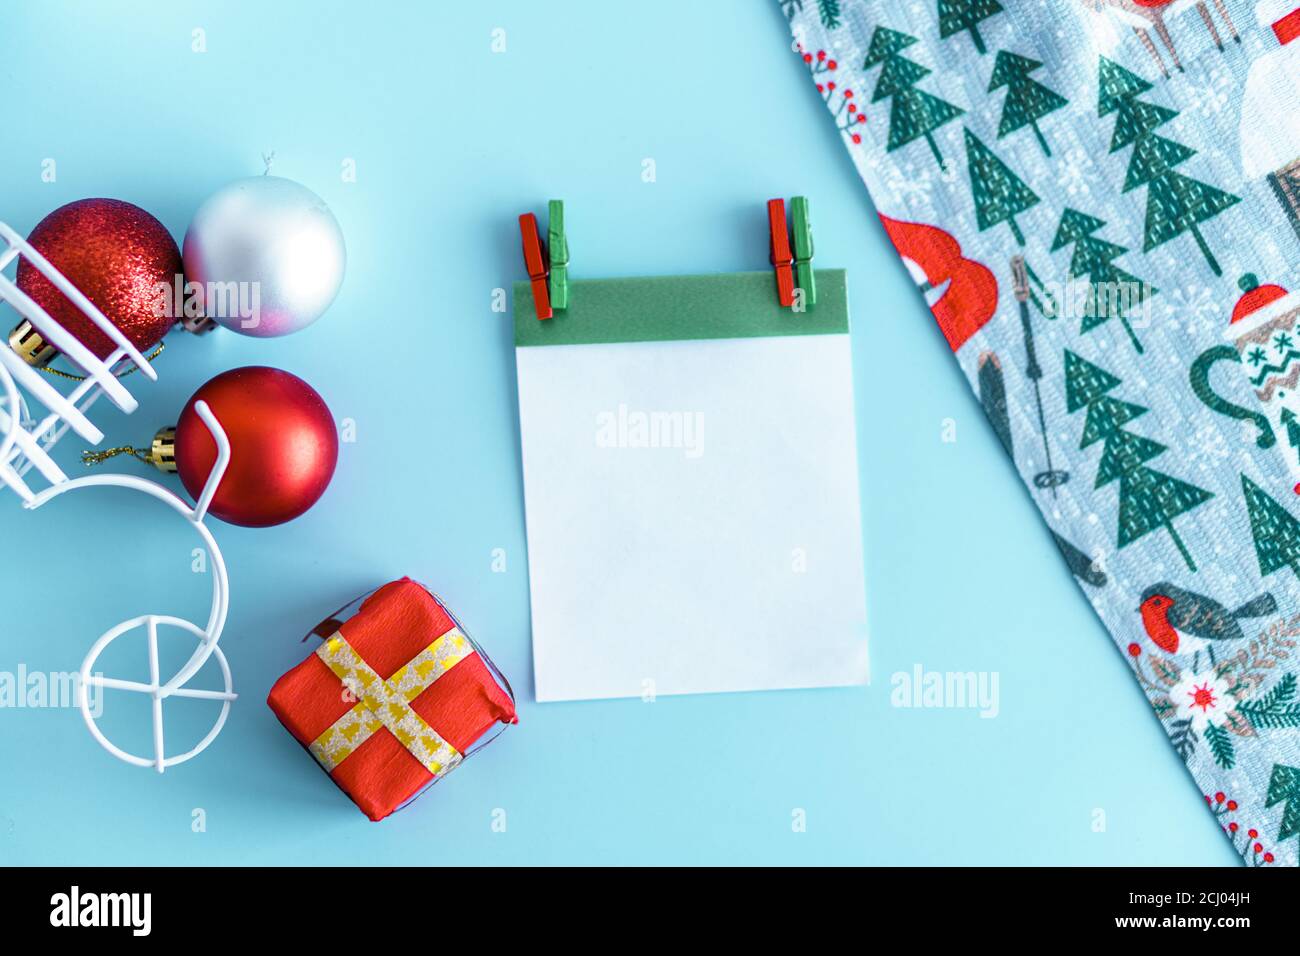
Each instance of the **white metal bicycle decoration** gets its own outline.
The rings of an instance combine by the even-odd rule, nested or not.
[[[148,494],[182,516],[199,536],[209,554],[213,586],[211,611],[204,628],[177,617],[149,614],[124,621],[100,636],[84,659],[77,687],[77,702],[92,736],[111,754],[128,763],[161,771],[193,758],[207,748],[222,730],[235,695],[228,663],[218,644],[228,613],[228,576],[222,555],[203,519],[231,459],[228,437],[204,401],[194,407],[218,446],[216,462],[194,507],[156,482],[125,474],[101,474],[69,479],[48,453],[69,429],[92,445],[105,438],[87,414],[101,395],[129,415],[138,405],[119,377],[132,366],[150,381],[158,376],[150,363],[75,286],[9,226],[0,221],[0,299],[38,328],[45,339],[86,374],[66,397],[10,349],[0,344],[0,485],[14,489],[27,509],[36,509],[73,490],[114,485]],[[123,750],[106,737],[89,708],[89,687],[147,694],[152,697],[153,757],[145,757]],[[5,273],[20,257],[40,272],[117,346],[106,359],[98,358],[17,286]],[[222,702],[213,727],[197,745],[183,753],[167,757],[164,746],[163,702],[170,697],[188,697]],[[108,644],[141,628],[145,632],[150,673],[149,683],[105,677],[92,672],[97,661]],[[158,637],[161,627],[195,638],[198,644],[188,661],[164,683],[159,670]],[[224,690],[204,690],[185,686],[211,658],[216,661],[224,681]],[[32,414],[24,392],[48,411],[39,421]],[[49,485],[38,492],[29,485],[39,476]]]

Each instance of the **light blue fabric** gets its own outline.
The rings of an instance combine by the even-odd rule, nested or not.
[[[1300,357],[1293,347],[1300,299],[1285,290],[1300,286],[1300,204],[1285,197],[1300,181],[1300,39],[1289,39],[1300,14],[1289,0],[1160,8],[1178,63],[1153,22],[1145,34],[1116,12],[1063,1],[825,2],[786,0],[794,40],[889,231],[1090,601],[1130,663],[1202,796],[1248,864],[1296,865],[1300,828],[1300,580],[1297,468],[1300,427],[1285,416]],[[1132,293],[1123,317],[1088,304],[1096,292]],[[1022,304],[1011,260],[1027,263]],[[1068,670],[1042,679],[1061,681],[1063,698],[1073,695]],[[1237,346],[1228,333],[1258,327]]]

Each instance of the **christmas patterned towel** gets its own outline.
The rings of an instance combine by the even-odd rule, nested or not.
[[[1300,0],[1092,0],[780,0],[800,55],[874,200],[883,223],[1083,589],[1106,624],[1209,806],[1248,865],[1296,865],[1300,839],[1300,290],[1300,192]]]

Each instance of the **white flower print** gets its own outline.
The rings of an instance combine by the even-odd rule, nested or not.
[[[1188,673],[1168,692],[1174,706],[1176,720],[1191,720],[1193,730],[1201,734],[1210,722],[1220,727],[1236,706],[1236,700],[1231,694],[1231,685],[1212,671]]]

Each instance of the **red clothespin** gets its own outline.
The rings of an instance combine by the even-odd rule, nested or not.
[[[530,281],[538,320],[550,319],[553,315],[548,288],[548,260],[541,240],[536,217],[532,212],[520,215],[519,220],[526,268]]]
[[[793,256],[787,226],[784,199],[770,199],[767,204],[769,217],[771,261],[775,271],[779,304],[783,307],[792,307],[794,298]]]

